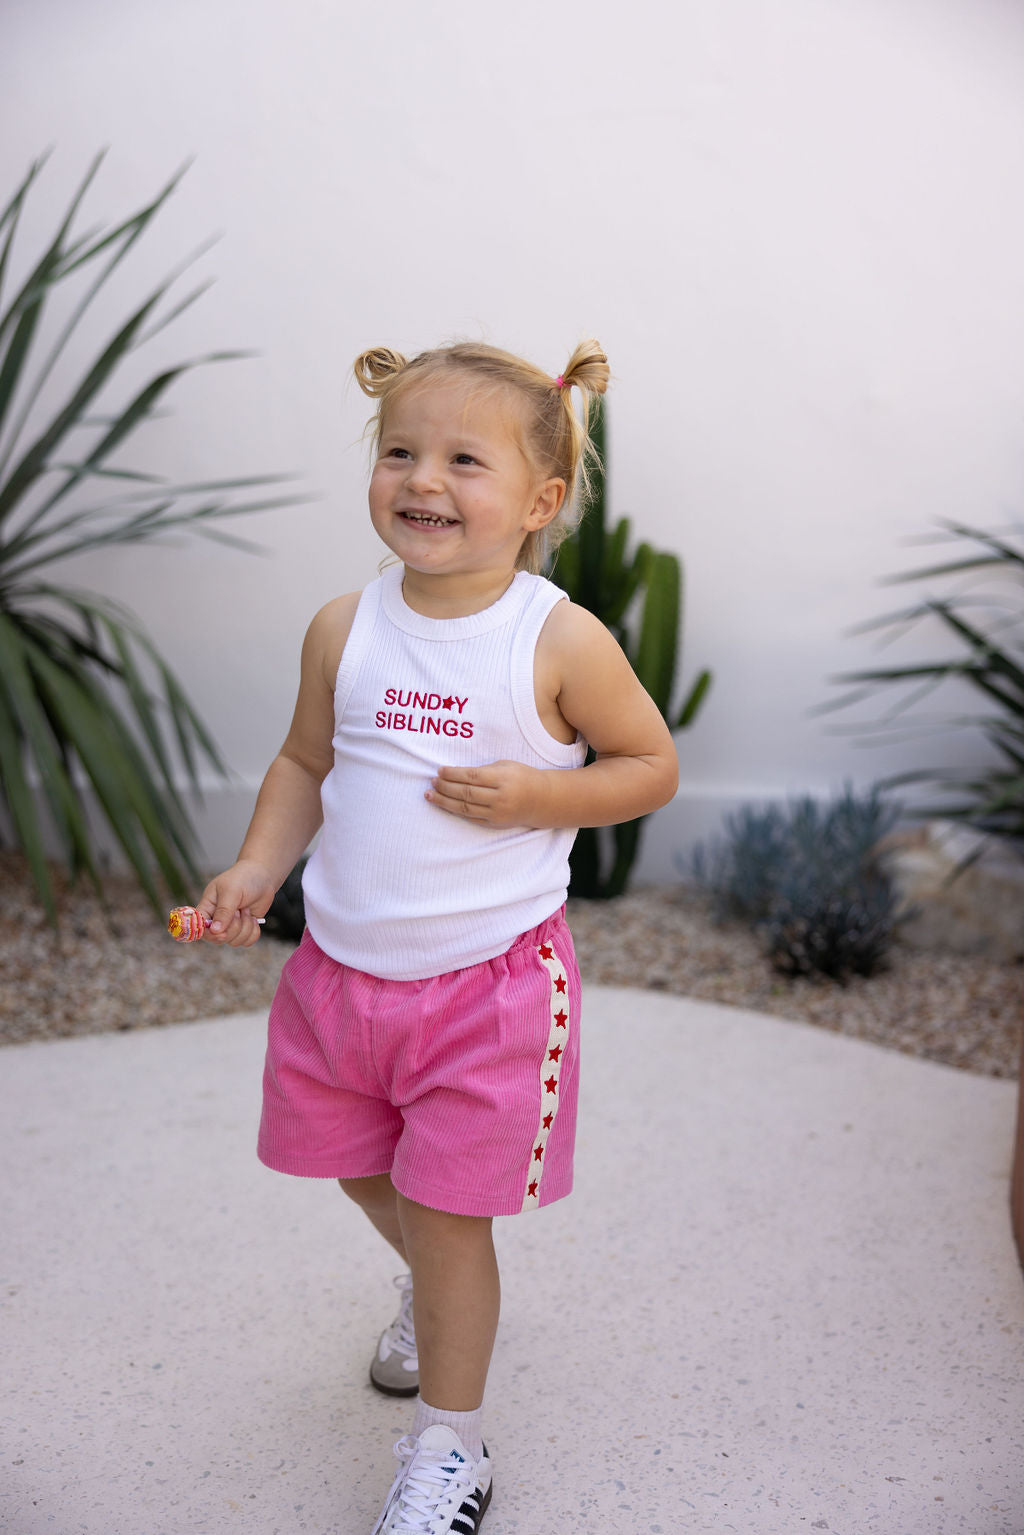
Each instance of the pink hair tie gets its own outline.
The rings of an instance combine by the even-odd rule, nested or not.
[[[564,386],[565,380],[563,375],[559,375],[555,380],[555,387],[560,391]]]

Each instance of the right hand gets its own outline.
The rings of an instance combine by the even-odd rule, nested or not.
[[[261,929],[256,919],[266,914],[276,893],[276,885],[272,874],[264,866],[249,860],[241,860],[229,869],[213,878],[205,888],[197,906],[207,920],[203,941],[235,947],[250,947],[259,940]]]

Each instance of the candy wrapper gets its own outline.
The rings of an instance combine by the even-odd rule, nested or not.
[[[179,942],[194,942],[201,939],[207,925],[207,920],[202,912],[191,906],[179,906],[170,911],[167,927],[172,938]]]
[[[187,905],[173,908],[169,915],[167,929],[171,937],[180,942],[195,942],[201,939],[209,923],[204,914],[196,908]],[[265,923],[265,918],[261,917],[256,919],[261,926]]]

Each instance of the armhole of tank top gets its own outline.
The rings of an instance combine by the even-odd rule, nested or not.
[[[537,753],[554,766],[568,768],[579,766],[586,756],[586,743],[579,734],[573,743],[565,743],[552,736],[541,721],[536,704],[535,681],[535,652],[541,631],[550,613],[559,601],[568,600],[565,593],[543,578],[536,578],[539,583],[524,606],[513,636],[510,660],[510,685],[513,705],[518,725],[527,741]]]
[[[340,723],[364,658],[380,607],[381,599],[381,584],[379,580],[371,583],[364,589],[360,597],[350,631],[345,643],[336,676],[334,702],[336,728]]]

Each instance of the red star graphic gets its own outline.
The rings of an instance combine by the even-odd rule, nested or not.
[[[554,983],[554,987],[555,991],[561,994],[566,994],[566,980],[564,976],[559,976]]]
[[[537,1197],[538,1184],[535,1180],[529,1184],[527,1193],[529,1197]]]
[[[549,1051],[549,1060],[558,1063],[563,1048],[557,1045],[555,1048]]]
[[[452,709],[454,701],[452,695],[442,700],[442,705],[445,709],[450,711]]]
[[[566,1027],[567,1015],[564,1011],[561,1011],[554,1015],[554,1021],[557,1026],[564,1029]]]
[[[533,1155],[535,1160],[539,1162],[542,1160],[543,1152],[543,1145],[538,1145],[534,1150]]]
[[[542,1121],[543,1128],[550,1129],[554,1117],[553,1113],[547,1113],[544,1117]]]
[[[549,946],[545,945],[541,945],[539,949],[540,956],[545,960],[550,960],[553,956],[553,949]]]
[[[557,1080],[553,1075],[543,1084],[549,1094],[554,1094],[557,1089]]]

